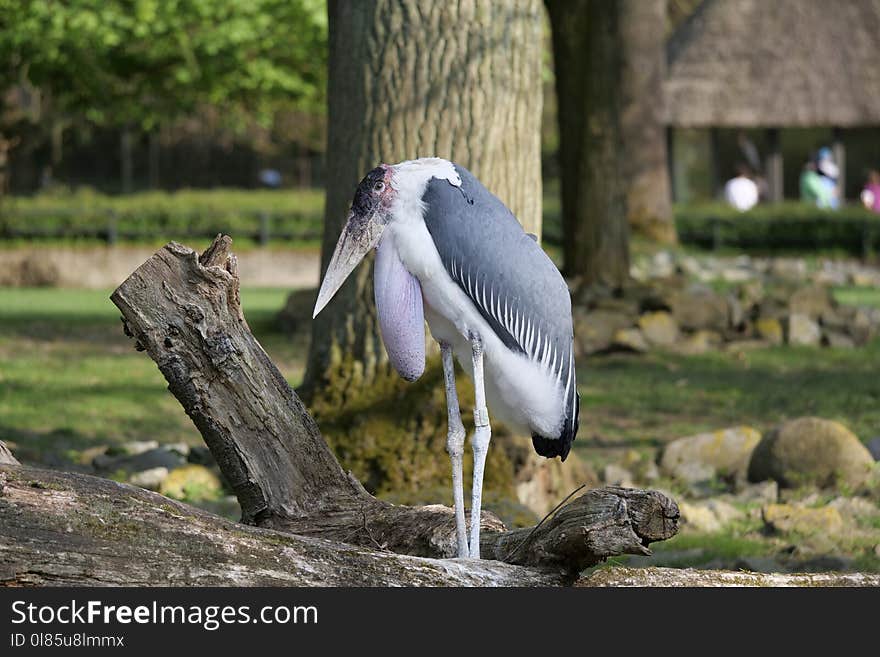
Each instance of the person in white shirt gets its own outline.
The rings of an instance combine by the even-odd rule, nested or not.
[[[737,166],[737,175],[725,183],[724,194],[724,198],[726,202],[740,211],[747,211],[757,204],[759,197],[759,190],[757,185],[750,175],[751,173],[748,167],[742,163]]]

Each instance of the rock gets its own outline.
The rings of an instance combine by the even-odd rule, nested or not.
[[[736,295],[732,294],[728,294],[725,298],[728,308],[728,325],[735,329],[740,329],[744,326],[746,318],[745,311],[742,303]]]
[[[678,326],[673,318],[669,313],[662,311],[657,311],[644,314],[639,318],[638,323],[643,335],[649,344],[660,346],[670,346],[676,342],[679,336],[679,331]]]
[[[599,310],[604,310],[621,314],[630,318],[630,324],[639,313],[639,300],[632,298],[613,297],[601,297],[597,299],[592,306],[591,312],[595,312]]]
[[[774,318],[782,321],[788,314],[788,310],[786,305],[779,300],[771,297],[767,297],[754,304],[753,317],[770,318]]]
[[[633,476],[631,472],[625,468],[615,464],[607,464],[603,470],[603,481],[606,486],[617,486],[629,488],[634,487]]]
[[[146,440],[144,441],[132,441],[119,445],[109,446],[104,452],[110,456],[135,456],[159,448],[159,443],[155,440]]]
[[[752,484],[740,483],[734,498],[738,501],[746,503],[751,502],[756,502],[775,503],[779,498],[779,490],[777,482],[773,480],[767,480],[765,481]]]
[[[169,470],[164,467],[156,467],[133,474],[129,479],[130,484],[149,490],[158,491],[162,483],[168,476]]]
[[[864,345],[871,341],[877,333],[877,325],[874,321],[871,313],[866,309],[862,308],[858,308],[854,314],[849,329],[850,334],[858,345]]]
[[[183,442],[178,442],[176,443],[169,443],[164,445],[165,449],[176,453],[187,459],[191,449],[190,446]]]
[[[754,277],[754,273],[746,268],[732,267],[722,269],[721,274],[722,281],[734,283],[744,282],[749,280]]]
[[[832,330],[826,329],[823,334],[822,343],[833,348],[855,348],[855,341],[849,336],[847,334]]]
[[[821,330],[818,324],[807,316],[800,314],[790,314],[788,321],[788,342],[792,345],[815,346],[820,344],[821,338]]]
[[[749,308],[753,306],[765,298],[765,289],[762,281],[756,278],[737,287],[737,297],[744,307]]]
[[[806,316],[816,321],[823,313],[827,313],[835,305],[830,291],[827,287],[819,285],[813,285],[811,286],[803,287],[796,290],[789,299],[788,305],[790,313]]]
[[[639,469],[637,473],[638,479],[645,482],[653,482],[660,478],[661,475],[658,467],[654,460],[647,460]]]
[[[814,484],[823,488],[843,484],[855,489],[866,482],[874,466],[874,459],[853,433],[840,423],[813,417],[805,417],[786,422],[765,435],[754,450],[749,466],[748,476],[751,481],[776,480],[782,487],[795,487],[806,484]]]
[[[170,470],[184,464],[186,460],[178,451],[163,446],[132,455],[112,456],[105,454],[97,456],[92,462],[93,466],[97,470],[105,472],[114,472],[120,470],[128,472],[138,472],[160,467]]]
[[[807,269],[806,262],[802,259],[787,259],[777,258],[772,261],[770,265],[769,271],[773,276],[785,279],[800,281],[804,280],[807,275]]]
[[[743,480],[747,474],[752,452],[761,439],[760,432],[748,426],[740,426],[696,435],[675,440],[665,446],[660,461],[660,470],[664,474],[689,483],[717,477],[729,477]]]
[[[852,306],[838,306],[824,311],[820,318],[820,323],[823,328],[833,330],[842,333],[849,333],[851,327],[858,309]]]
[[[697,285],[693,285],[672,295],[671,300],[672,314],[680,327],[687,330],[710,329],[722,331],[728,326],[728,309],[726,300],[709,288]]]
[[[159,491],[164,495],[181,500],[196,501],[217,498],[221,491],[221,484],[219,478],[214,472],[203,466],[194,464],[189,464],[170,471],[167,476],[161,483]]]
[[[776,317],[759,317],[754,324],[756,333],[762,339],[773,345],[779,345],[784,342],[783,328],[781,323]]]
[[[689,355],[702,354],[717,348],[721,343],[723,338],[718,332],[706,330],[698,330],[680,341],[676,346],[676,351]]]
[[[850,278],[852,285],[862,287],[880,287],[880,271],[874,270],[864,269],[852,272]]]
[[[840,496],[831,501],[827,506],[837,509],[843,518],[853,520],[871,519],[880,516],[880,507],[876,504],[862,497],[856,497]]]
[[[813,534],[833,534],[843,530],[843,519],[837,509],[830,506],[815,508],[804,507],[785,504],[768,504],[762,510],[762,519],[769,530],[777,532],[795,532],[808,535]]]
[[[105,455],[109,448],[107,445],[98,445],[83,449],[77,453],[75,460],[79,465],[86,466],[92,465],[94,461],[97,457]]]
[[[634,316],[614,311],[598,309],[590,312],[576,311],[574,320],[575,326],[576,345],[582,354],[589,354],[607,350],[612,344],[616,331],[632,326],[636,320]]]
[[[663,278],[671,276],[675,273],[675,262],[672,254],[667,251],[657,251],[650,260],[649,269],[649,275],[653,278]]]
[[[711,499],[701,503],[714,513],[722,526],[726,526],[734,522],[745,518],[747,514],[742,510],[722,499]]]
[[[213,466],[215,463],[215,459],[207,446],[199,445],[191,448],[187,456],[187,462],[207,466]]]
[[[698,532],[709,533],[719,531],[734,521],[744,518],[746,514],[731,504],[722,500],[713,499],[707,501],[691,503],[679,501],[678,505],[684,525]]]
[[[503,441],[503,445],[514,471],[514,487],[518,502],[540,517],[545,515],[574,490],[584,483],[590,488],[599,486],[599,479],[591,466],[572,451],[564,464],[557,459],[547,459],[535,453],[530,439],[516,438],[512,437]]]
[[[618,329],[614,334],[611,346],[617,349],[638,352],[644,352],[648,350],[648,345],[641,331],[635,328]]]
[[[869,440],[866,444],[866,447],[874,459],[876,461],[880,461],[880,436],[878,436]]]
[[[694,503],[690,503],[679,500],[678,504],[682,525],[684,531],[691,530],[703,533],[709,533],[716,532],[721,530],[721,523],[711,510],[700,504]]]

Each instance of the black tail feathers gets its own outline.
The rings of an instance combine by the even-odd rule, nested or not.
[[[548,458],[554,458],[559,456],[564,463],[568,455],[579,428],[578,416],[579,408],[579,395],[576,395],[574,406],[567,415],[564,421],[561,435],[557,438],[549,438],[536,434],[532,434],[532,440],[535,451],[541,456]]]

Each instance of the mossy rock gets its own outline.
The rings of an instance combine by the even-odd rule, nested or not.
[[[392,371],[376,373],[368,386],[353,367],[346,372],[344,364],[334,370],[328,381],[308,403],[325,438],[344,468],[351,471],[372,494],[401,496],[428,490],[451,490],[451,464],[446,452],[447,418],[445,391],[439,359],[431,358],[421,379],[414,383],[404,382]],[[484,482],[484,490],[515,498],[513,465],[503,445],[508,436],[503,427],[493,423],[493,435],[488,454]],[[457,382],[462,419],[469,436],[473,430],[473,385],[465,375],[459,375]],[[466,442],[464,457],[464,481],[470,483],[472,470],[472,452]],[[423,499],[422,502],[450,502],[445,499]]]
[[[853,433],[840,423],[813,417],[805,417],[786,422],[764,436],[753,452],[749,467],[748,476],[751,481],[774,480],[784,487],[794,487],[809,484],[825,487],[844,486],[855,489],[863,485],[869,478],[874,467],[874,461],[869,452]]]
[[[826,535],[839,533],[843,528],[844,524],[843,519],[839,511],[831,505],[817,508],[803,507],[785,504],[768,504],[762,510],[762,518],[764,522],[771,531],[786,533],[791,532],[805,535],[818,534]]]
[[[783,343],[784,339],[783,327],[779,319],[772,317],[761,317],[755,321],[755,329],[759,337],[774,345],[779,345]]]
[[[679,329],[677,324],[673,318],[668,312],[662,311],[644,313],[638,320],[638,324],[644,337],[650,344],[658,346],[671,346],[679,339]]]
[[[739,479],[745,479],[753,451],[761,439],[761,435],[756,429],[746,426],[740,426],[695,435],[674,440],[665,446],[659,464],[662,473],[685,482],[695,482],[720,477]]]
[[[193,502],[216,499],[222,494],[222,486],[218,476],[212,470],[200,465],[190,464],[171,470],[160,485],[160,492],[164,495],[175,499]]]

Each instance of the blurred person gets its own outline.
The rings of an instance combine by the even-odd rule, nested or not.
[[[750,169],[745,163],[739,163],[736,168],[736,176],[727,181],[724,188],[724,198],[727,203],[742,212],[746,211],[752,208],[757,204],[759,196],[759,191],[758,186],[752,178]]]
[[[816,169],[821,179],[822,184],[828,188],[829,192],[829,207],[832,209],[838,209],[840,205],[840,195],[838,186],[839,172],[839,168],[833,159],[833,155],[831,149],[827,147],[823,147],[818,150],[816,158]]]
[[[260,170],[258,177],[261,183],[265,186],[272,189],[276,189],[280,187],[282,182],[282,178],[281,174],[278,170],[270,168]]]
[[[804,166],[800,179],[800,195],[801,201],[815,206],[819,208],[828,209],[832,207],[831,190],[823,180],[817,169],[817,164],[815,160],[811,159]]]
[[[870,210],[876,213],[880,213],[880,171],[873,169],[868,172],[867,179],[860,196],[862,202],[866,209]]]

